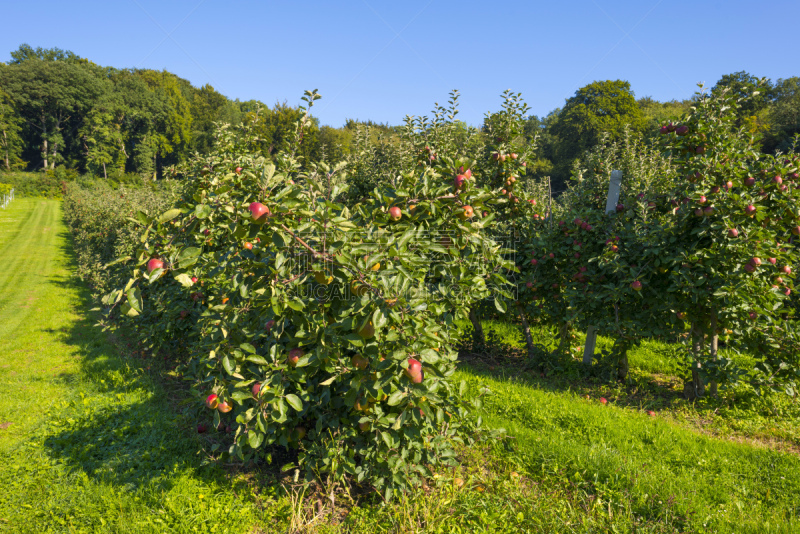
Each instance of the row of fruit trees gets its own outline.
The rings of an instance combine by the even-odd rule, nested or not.
[[[14,188],[10,184],[6,184],[0,183],[0,208],[5,209],[10,203],[14,198]]]
[[[518,314],[527,331],[531,323],[556,327],[562,353],[572,349],[576,329],[590,328],[614,339],[615,372],[624,377],[627,351],[644,338],[688,335],[693,393],[742,380],[795,393],[800,372],[800,341],[795,330],[796,297],[792,292],[800,231],[799,156],[760,154],[732,117],[738,103],[729,96],[699,97],[688,116],[664,125],[656,148],[636,141],[622,155],[590,154],[570,191],[554,202],[543,186],[525,179],[531,148],[521,135],[526,108],[518,95],[507,93],[502,111],[489,116],[482,134],[456,123],[456,99],[429,118],[407,119],[400,167],[361,199],[347,196],[349,165],[308,164],[296,156],[317,92],[306,93],[306,114],[297,124],[293,140],[270,158],[255,156],[250,130],[220,127],[215,152],[178,171],[188,178],[180,202],[163,214],[135,213],[128,221],[140,227],[140,247],[118,261],[128,276],[104,299],[109,325],[131,324],[148,347],[179,349],[186,355],[182,373],[191,380],[199,404],[213,410],[213,428],[230,428],[234,436],[229,449],[215,451],[245,460],[269,453],[271,444],[296,447],[306,478],[366,480],[388,497],[430,475],[430,466],[454,461],[454,445],[487,434],[475,412],[481,399],[466,399],[464,386],[452,383],[462,322],[472,321],[479,333],[479,304],[491,301],[499,313]],[[720,344],[757,355],[758,369],[740,369],[719,354]],[[615,209],[606,214],[606,193],[612,166],[623,170],[622,195]],[[529,353],[537,350],[527,333]]]

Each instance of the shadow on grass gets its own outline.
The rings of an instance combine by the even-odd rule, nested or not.
[[[127,489],[155,484],[164,489],[171,487],[181,472],[191,472],[192,477],[208,483],[231,474],[231,469],[222,469],[218,463],[204,464],[205,454],[215,443],[225,450],[233,435],[212,429],[212,413],[199,406],[180,379],[164,372],[175,363],[147,356],[121,335],[104,332],[94,325],[98,318],[97,312],[88,311],[95,306],[87,287],[74,276],[53,276],[50,282],[77,295],[78,316],[69,327],[48,333],[58,336],[61,342],[77,347],[80,358],[80,376],[64,375],[63,380],[90,382],[89,393],[76,400],[68,418],[55,423],[55,433],[43,441],[50,454],[68,468],[82,471],[94,479]],[[278,478],[277,466],[297,459],[290,451],[276,450],[273,455],[278,457],[270,466],[259,464],[257,471],[261,480]],[[62,252],[68,270],[74,273],[76,262],[69,233],[61,234]],[[208,428],[202,435],[197,432],[201,423]]]

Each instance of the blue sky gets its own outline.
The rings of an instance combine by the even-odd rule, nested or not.
[[[322,123],[340,127],[348,117],[400,124],[405,115],[428,115],[435,102],[445,103],[452,88],[461,91],[460,119],[479,125],[485,112],[498,110],[504,89],[521,92],[535,114],[542,115],[562,105],[580,87],[595,80],[628,79],[637,97],[650,96],[661,101],[691,97],[699,81],[712,85],[724,74],[742,70],[775,79],[800,75],[800,45],[794,30],[800,17],[800,1],[773,2],[654,0],[577,0],[570,2],[485,2],[434,0],[320,2],[215,0],[171,1],[136,0],[60,2],[7,2],[3,9],[4,24],[0,39],[0,62],[21,44],[69,49],[102,65],[166,69],[199,86],[208,83],[230,98],[257,99],[271,105],[280,100],[297,105],[304,90],[318,88],[323,98],[314,109]]]

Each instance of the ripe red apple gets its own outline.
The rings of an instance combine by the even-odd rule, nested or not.
[[[769,258],[768,261],[773,265],[775,265],[777,261],[777,258]]]
[[[667,128],[670,133],[674,132],[676,130],[676,126],[671,122],[667,124]]]
[[[254,397],[258,397],[262,387],[261,383],[257,382],[252,386],[251,391]]]
[[[269,208],[261,203],[257,202],[254,202],[249,205],[249,210],[254,221],[260,224],[263,224],[267,221],[271,214]]]
[[[526,287],[530,289],[533,287],[533,283],[529,281],[529,282],[526,283]]]
[[[196,277],[192,277],[191,279],[192,283],[196,283],[198,280],[198,278]]]
[[[752,216],[756,211],[756,207],[753,205],[751,204],[746,207],[745,211],[747,215],[751,215]]]
[[[157,258],[153,258],[148,261],[147,266],[148,273],[150,273],[155,270],[158,269],[162,269],[164,266],[164,262]]]
[[[222,401],[224,402],[219,403],[218,408],[217,406],[218,411],[222,413],[226,413],[230,412],[233,408],[233,406],[226,401]]]
[[[208,428],[208,426],[204,423],[199,423],[197,426],[197,432],[200,434],[207,432]]]
[[[751,187],[755,185],[756,181],[754,177],[750,176],[749,176],[744,180],[744,184],[749,187]]]
[[[210,230],[209,229],[205,229],[203,232],[204,235],[207,236],[210,234]]]
[[[272,320],[270,320],[266,322],[264,327],[268,334],[274,326],[275,325],[275,321],[271,319]]]
[[[703,210],[704,215],[706,216],[710,216],[714,214],[715,210],[716,209],[712,206],[706,206]]]
[[[694,215],[697,217],[702,217],[703,215],[703,209],[699,208],[698,208],[694,210]]]
[[[536,265],[538,264],[538,260],[534,258],[532,259],[531,259],[530,263],[535,266]]]
[[[660,134],[664,135],[670,133],[668,127],[665,125],[660,127]]]
[[[608,402],[606,398],[602,397],[599,400],[601,404],[606,405]]]
[[[732,228],[728,230],[728,235],[729,237],[734,238],[738,237],[739,233],[737,229],[736,228]]]
[[[762,262],[760,258],[756,257],[754,257],[750,260],[750,264],[756,267],[760,266]]]
[[[676,316],[677,314],[678,319],[683,320],[687,319],[686,318],[686,314],[683,312],[677,312]]]
[[[783,181],[781,176],[779,175],[777,175],[772,178],[772,182],[776,184],[777,185],[781,185]]]
[[[755,267],[751,264],[749,263],[744,266],[744,270],[749,273],[751,273],[755,271]]]
[[[462,189],[467,181],[467,177],[461,174],[460,174],[455,177],[454,182],[454,186],[456,190],[458,190]]]
[[[750,320],[756,320],[756,319],[758,315],[756,312],[752,311],[748,313]]]
[[[550,253],[549,256],[550,259],[554,259],[555,256],[554,253]]]
[[[719,193],[720,189],[720,187],[719,186],[715,186],[711,188],[710,192],[711,194],[715,194]]]
[[[360,370],[366,369],[369,365],[369,360],[362,355],[358,354],[351,357],[351,364],[356,368]]]
[[[417,383],[421,382],[422,374],[422,364],[417,360],[413,358],[408,358],[408,368],[404,370],[404,374],[414,382]],[[418,381],[415,379],[419,378]]]
[[[703,195],[699,198],[699,203],[702,204],[706,203],[707,202],[707,198]]]
[[[787,288],[784,293],[786,296],[790,296],[791,294],[791,289],[789,289]]]
[[[248,242],[245,242],[243,246],[244,246],[244,248],[248,250],[252,250],[253,248],[253,247],[252,243]]]
[[[788,275],[791,274],[792,270],[790,266],[787,265],[783,267],[782,271],[786,274]]]
[[[688,134],[689,133],[689,129],[687,125],[683,125],[676,128],[675,133],[680,136],[684,136]]]
[[[287,358],[287,362],[291,367],[295,367],[300,359],[304,354],[303,350],[300,348],[294,348],[289,351]]]
[[[473,217],[474,215],[474,211],[472,207],[468,205],[465,205],[458,215],[461,220],[466,220]]]
[[[616,210],[617,212],[621,212],[625,210],[625,208],[624,204],[620,204],[622,203],[618,204],[617,203]]]
[[[631,284],[631,288],[636,291],[641,291],[642,287],[642,285],[640,281],[636,280]]]
[[[402,216],[402,212],[400,208],[396,206],[392,206],[394,207],[389,208],[389,214],[390,218],[392,221],[396,221],[400,220]]]
[[[238,174],[242,174],[241,173],[243,169],[242,167],[236,167],[235,171],[237,175]]]
[[[726,190],[730,190],[732,189],[734,185],[732,181],[727,181],[725,185]]]
[[[648,416],[653,417],[655,417],[656,413],[654,411],[650,410],[649,410],[646,412]]]
[[[207,398],[205,402],[207,407],[213,410],[217,408],[220,402],[218,397],[217,395],[212,393]]]
[[[359,430],[363,432],[365,432],[369,430],[370,428],[370,423],[365,421],[358,424]]]

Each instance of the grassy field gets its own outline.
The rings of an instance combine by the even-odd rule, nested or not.
[[[426,487],[391,504],[338,492],[333,503],[317,488],[304,493],[270,466],[244,469],[240,466],[208,464],[200,451],[219,436],[195,433],[199,410],[187,398],[168,361],[141,358],[136,348],[93,327],[87,292],[71,274],[75,267],[58,202],[19,198],[0,214],[0,252],[5,268],[0,273],[0,482],[4,489],[0,504],[0,532],[365,532],[800,532],[800,408],[796,401],[774,395],[759,397],[743,390],[724,391],[719,398],[688,404],[678,395],[680,359],[671,345],[646,344],[631,354],[632,375],[624,384],[584,378],[571,366],[542,373],[519,357],[521,335],[514,325],[487,321],[485,327],[496,334],[497,351],[467,356],[456,378],[466,380],[474,392],[483,384],[494,392],[485,400],[485,423],[507,429],[510,440],[480,443],[461,451],[462,468],[440,471]]]

